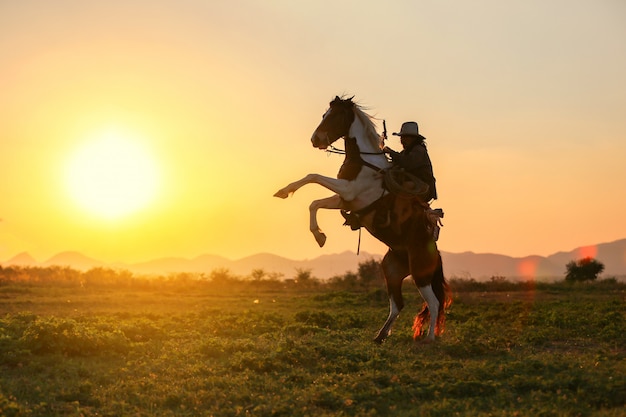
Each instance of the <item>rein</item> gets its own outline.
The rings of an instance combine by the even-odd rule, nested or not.
[[[327,153],[333,153],[338,154],[345,155],[346,151],[342,149],[337,148],[332,145],[330,145],[326,150]],[[377,152],[364,152],[360,151],[359,153],[363,155],[381,155],[385,153],[383,151]]]
[[[363,165],[368,167],[380,173],[384,173],[385,169],[379,167],[360,158]],[[336,154],[345,155],[346,151],[342,149],[337,148],[331,144],[326,150],[327,153],[332,153]],[[359,150],[359,155],[384,155],[385,153],[384,151],[376,152],[365,152]]]

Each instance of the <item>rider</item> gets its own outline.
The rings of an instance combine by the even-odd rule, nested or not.
[[[411,121],[402,124],[400,132],[392,134],[400,137],[403,148],[402,152],[396,152],[385,145],[383,152],[388,153],[391,158],[393,166],[403,169],[404,171],[417,177],[428,185],[428,189],[425,194],[419,197],[427,204],[426,213],[431,225],[431,231],[435,240],[439,238],[439,230],[442,225],[440,218],[443,218],[443,210],[439,209],[434,210],[430,208],[429,201],[437,199],[436,182],[433,173],[432,164],[428,154],[426,146],[424,142],[426,138],[419,133],[418,123]]]
[[[400,137],[401,143],[404,149],[400,152],[396,152],[385,145],[383,151],[389,154],[392,160],[393,166],[401,168],[408,173],[412,174],[426,183],[429,187],[424,199],[426,203],[433,199],[437,200],[437,194],[433,172],[432,165],[424,142],[426,138],[419,133],[418,123],[411,121],[402,124],[400,132],[392,134]]]

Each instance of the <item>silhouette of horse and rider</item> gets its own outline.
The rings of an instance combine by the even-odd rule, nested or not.
[[[381,263],[389,296],[390,308],[389,315],[374,340],[379,343],[389,336],[394,322],[403,308],[402,283],[407,276],[411,276],[425,302],[413,325],[415,339],[425,333],[426,323],[429,327],[424,341],[431,342],[444,330],[446,308],[451,304],[450,290],[444,276],[441,256],[436,244],[443,214],[440,209],[431,210],[429,202],[437,198],[436,184],[431,161],[417,122],[405,122],[395,135],[399,136],[403,149],[397,152],[384,145],[384,136],[377,133],[373,119],[351,98],[334,97],[310,140],[314,147],[324,150],[332,148],[334,142],[343,137],[345,148],[345,158],[336,178],[313,174],[309,174],[276,192],[275,197],[286,198],[306,184],[316,183],[334,192],[332,196],[310,202],[310,229],[319,245],[324,246],[327,237],[318,226],[317,213],[319,209],[339,209],[353,230],[363,228],[389,247]]]

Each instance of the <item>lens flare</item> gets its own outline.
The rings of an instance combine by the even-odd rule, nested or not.
[[[579,248],[577,252],[578,252],[578,259],[589,258],[595,258],[597,254],[597,246],[593,245],[589,246],[587,246]]]

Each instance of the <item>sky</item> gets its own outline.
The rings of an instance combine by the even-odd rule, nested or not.
[[[224,0],[114,0],[105,2],[25,0],[0,3],[0,261],[26,251],[41,262],[62,251],[76,251],[107,262],[135,262],[171,256],[192,258],[207,253],[236,259],[265,251],[297,260],[357,249],[358,234],[343,226],[338,211],[320,212],[319,221],[329,240],[320,249],[308,229],[308,204],[331,193],[317,185],[308,185],[286,200],[272,197],[275,191],[311,172],[335,177],[342,159],[311,147],[310,137],[334,95],[351,95],[393,133],[404,121],[416,120],[427,141],[440,196],[434,205],[446,211],[438,247],[447,252],[501,253],[512,256],[543,255],[626,238],[626,3],[621,0],[531,0],[522,2],[443,0],[356,1]],[[364,232],[360,250],[381,255],[386,248]],[[399,141],[390,135],[387,146],[400,150]]]

